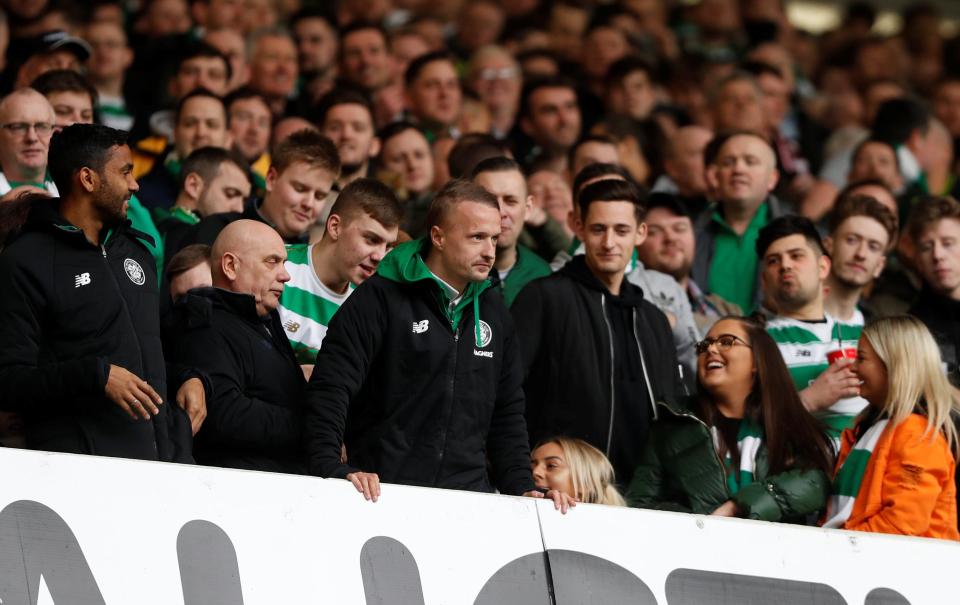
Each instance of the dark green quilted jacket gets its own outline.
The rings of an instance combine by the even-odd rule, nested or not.
[[[759,451],[756,459],[755,482],[742,487],[736,495],[730,495],[723,463],[716,451],[709,427],[686,407],[671,406],[658,401],[658,406],[667,412],[661,414],[651,430],[647,444],[626,495],[628,504],[632,507],[709,514],[731,498],[738,503],[742,517],[770,521],[804,523],[809,516],[825,508],[830,488],[829,478],[821,470],[792,470],[772,476],[768,475],[767,451],[764,445]]]

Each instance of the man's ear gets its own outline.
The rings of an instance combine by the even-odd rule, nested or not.
[[[430,238],[432,246],[438,250],[442,252],[443,248],[444,234],[442,228],[438,225],[434,225],[430,230]]]
[[[192,200],[197,201],[201,196],[205,185],[201,176],[195,172],[190,172],[184,180],[183,190]]]
[[[87,193],[92,193],[97,189],[100,183],[100,176],[94,171],[87,167],[83,167],[78,171],[77,178],[80,184]]]
[[[221,270],[224,277],[230,281],[236,280],[238,273],[240,262],[240,258],[231,252],[225,252],[220,260]]]
[[[825,254],[821,254],[819,261],[819,275],[821,282],[826,280],[830,272],[832,264],[829,256]]]
[[[268,170],[265,179],[265,189],[267,192],[271,192],[279,175],[277,169],[272,165]]]
[[[381,148],[381,142],[379,137],[374,137],[371,142],[371,146],[368,155],[369,158],[372,159],[379,155]]]
[[[642,245],[646,239],[648,234],[648,225],[644,222],[640,222],[637,229],[635,242],[634,249]]]
[[[327,219],[325,226],[325,233],[324,238],[328,237],[334,241],[338,240],[340,235],[342,224],[341,217],[337,214],[330,214]]]
[[[533,127],[529,119],[523,116],[520,121],[520,126],[522,131],[528,136],[532,136]]]
[[[822,237],[822,242],[827,253],[833,256],[835,252],[833,248],[834,242],[831,235]]]
[[[873,279],[877,279],[882,273],[884,269],[886,264],[887,257],[885,254],[881,259],[872,277]]]
[[[768,192],[772,192],[778,184],[780,176],[779,169],[778,171],[775,167],[772,171],[769,179],[767,188]]]

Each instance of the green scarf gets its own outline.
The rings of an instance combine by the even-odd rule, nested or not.
[[[726,453],[723,461],[727,472],[727,486],[731,495],[735,495],[744,487],[755,482],[756,464],[756,457],[763,444],[763,431],[752,419],[744,418],[740,423],[737,439],[737,444],[740,455],[739,469],[732,469],[733,463],[733,458],[730,452]],[[716,450],[720,452],[722,442],[719,432],[716,427],[710,427]]]
[[[888,418],[878,421],[866,431],[858,440],[838,471],[832,485],[831,494],[827,504],[826,520],[822,527],[837,528],[842,528],[849,518],[856,498],[859,493],[863,479],[873,451],[889,422]]]

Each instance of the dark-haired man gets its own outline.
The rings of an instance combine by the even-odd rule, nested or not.
[[[569,150],[579,138],[582,124],[582,118],[576,91],[571,83],[561,78],[548,78],[534,81],[524,86],[521,101],[519,128],[533,143],[533,149],[516,149],[515,157],[526,160],[545,153],[558,156],[565,162]]]
[[[550,265],[528,248],[518,243],[528,213],[532,207],[532,197],[528,194],[525,179],[519,165],[512,159],[505,157],[496,157],[483,160],[473,169],[472,180],[483,187],[497,198],[501,213],[501,232],[497,244],[497,255],[494,267],[497,274],[497,282],[502,291],[507,306],[511,306],[521,290],[532,280],[550,275],[551,271]]]
[[[408,67],[404,76],[406,106],[411,116],[418,124],[430,142],[449,134],[455,136],[459,134],[453,127],[460,116],[462,99],[461,85],[452,56],[444,51],[436,51],[415,58]]]
[[[841,321],[826,313],[824,306],[824,284],[830,272],[831,262],[814,224],[805,217],[789,215],[774,220],[760,231],[755,250],[761,262],[761,278],[767,300],[775,306],[776,312],[766,323],[767,331],[777,343],[805,406],[823,421],[835,442],[867,403],[859,394],[859,380],[850,367],[856,354],[857,345],[863,326],[863,315],[857,311],[850,321]]]
[[[370,160],[380,153],[380,141],[376,134],[373,113],[369,102],[362,93],[348,89],[338,89],[325,96],[320,103],[317,122],[322,133],[330,139],[337,147],[341,163],[341,173],[335,184],[335,189],[340,190],[355,180],[369,175]]]
[[[49,169],[62,198],[35,200],[21,234],[6,246],[0,258],[0,280],[9,286],[0,291],[0,308],[5,319],[0,328],[0,376],[5,387],[0,395],[0,409],[23,415],[28,446],[37,449],[158,460],[190,460],[189,424],[179,408],[165,403],[167,380],[160,338],[157,278],[152,258],[141,238],[147,237],[131,229],[126,219],[127,202],[137,189],[125,133],[102,126],[78,124],[60,131],[50,144]],[[192,377],[178,390],[177,399],[203,397],[202,381]]]
[[[500,231],[500,212],[496,199],[477,184],[452,180],[433,200],[428,218],[429,239],[411,241],[397,247],[381,264],[377,275],[370,278],[352,295],[332,319],[308,386],[305,431],[310,474],[349,479],[368,500],[380,496],[379,480],[404,484],[536,496],[530,468],[519,352],[507,306],[486,280],[495,260],[496,241]],[[349,460],[341,463],[341,444],[345,445]],[[557,492],[552,494],[558,505],[566,498]]]
[[[670,326],[664,314],[645,298],[642,290],[626,279],[626,270],[636,247],[647,237],[639,188],[623,180],[608,179],[585,186],[579,197],[580,220],[576,231],[585,248],[554,275],[529,283],[512,306],[525,368],[526,415],[531,442],[559,434],[581,438],[603,451],[611,461],[619,483],[629,483],[645,443],[658,401],[673,401],[678,382],[677,357]]]
[[[297,244],[288,246],[287,269],[291,277],[280,300],[279,312],[285,332],[301,365],[312,367],[322,343],[331,319],[355,288],[375,273],[380,262],[396,242],[403,210],[396,196],[388,187],[373,179],[362,178],[352,182],[341,191],[325,223],[324,237],[315,244]]]

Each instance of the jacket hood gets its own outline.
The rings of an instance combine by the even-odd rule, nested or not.
[[[565,275],[592,290],[606,294],[610,294],[608,288],[595,276],[586,263],[585,255],[577,254],[557,272]],[[620,296],[610,296],[612,301],[630,306],[637,306],[643,301],[643,291],[625,277],[621,286]]]
[[[436,278],[424,262],[424,255],[428,252],[430,244],[425,237],[397,245],[381,262],[378,267],[378,274],[385,278],[398,283],[410,284],[427,281],[433,284],[441,308],[450,322],[452,329],[456,330],[463,312],[467,305],[473,304],[475,339],[477,345],[482,342],[479,311],[479,298],[483,291],[491,286],[490,278],[479,282],[469,282],[458,304],[451,308],[446,286]]]

